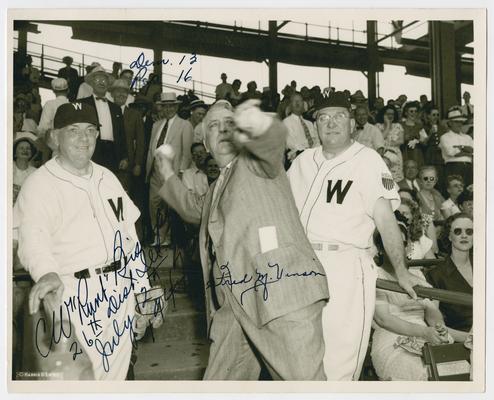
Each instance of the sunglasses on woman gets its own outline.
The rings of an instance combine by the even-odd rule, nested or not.
[[[426,181],[433,182],[436,180],[436,177],[430,176],[429,177],[425,176],[421,178],[424,180],[422,181],[428,182]]]
[[[463,232],[465,232],[468,236],[472,236],[473,234],[473,228],[468,228],[464,229],[460,228],[455,228],[453,231],[453,233],[457,236],[458,236]]]

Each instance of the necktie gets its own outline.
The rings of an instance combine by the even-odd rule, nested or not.
[[[299,116],[300,121],[304,130],[305,135],[310,148],[312,147],[314,143],[313,139],[310,134],[309,130],[307,126],[303,120],[302,116]]]
[[[97,100],[105,102],[107,102],[107,99],[104,97],[97,97],[99,96],[95,97],[96,99]]]
[[[158,140],[156,148],[160,147],[164,142],[167,132],[169,120],[166,120],[165,124],[160,134],[160,136]]]
[[[213,190],[212,201],[211,205],[213,206],[214,205],[217,198],[218,194],[220,191],[224,181],[226,172],[228,168],[227,167],[220,169],[220,174],[218,178],[217,179],[215,186]]]

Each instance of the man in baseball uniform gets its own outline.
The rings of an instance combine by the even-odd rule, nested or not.
[[[82,348],[72,348],[74,363],[73,368],[77,368],[78,355],[82,352],[90,359],[96,380],[123,380],[127,376],[134,337],[135,296],[145,294],[150,289],[145,262],[136,234],[134,224],[139,216],[139,212],[127,195],[116,176],[109,170],[91,161],[99,131],[95,108],[83,103],[65,103],[58,108],[54,118],[54,129],[51,134],[59,154],[39,168],[25,182],[20,192],[14,211],[14,228],[18,230],[20,260],[36,283],[30,292],[29,303],[31,315],[37,312],[44,297],[54,291],[60,301],[60,316],[62,320],[68,320],[74,329],[64,333],[68,340],[76,339]],[[39,342],[42,338],[42,328],[35,339]]]
[[[323,324],[325,343],[324,365],[328,380],[358,380],[367,348],[374,310],[376,271],[370,250],[373,231],[377,227],[382,236],[387,253],[392,261],[400,284],[412,297],[417,297],[412,287],[416,283],[405,267],[404,249],[399,229],[392,211],[401,203],[390,172],[377,152],[351,139],[350,106],[346,97],[340,91],[323,101],[317,109],[316,125],[322,146],[306,150],[295,159],[288,173],[292,190],[305,232],[324,267],[331,296],[328,305],[323,311]]]

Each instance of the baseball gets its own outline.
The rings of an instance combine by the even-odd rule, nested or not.
[[[155,153],[160,154],[169,159],[173,159],[175,155],[175,153],[171,145],[168,144],[164,144],[157,148]]]

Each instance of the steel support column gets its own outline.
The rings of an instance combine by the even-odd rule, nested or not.
[[[368,64],[368,72],[367,76],[368,90],[368,100],[369,108],[372,108],[375,102],[376,96],[376,78],[378,62],[378,49],[376,41],[377,21],[367,21],[367,42]]]
[[[160,48],[153,48],[153,58],[154,62],[153,69],[153,73],[159,77],[159,81],[161,85],[162,83],[162,63],[160,62],[162,59],[162,49]]]
[[[457,61],[455,43],[455,35],[454,24],[449,22],[435,21],[429,22],[430,53],[431,86],[432,100],[438,108],[442,118],[446,115],[448,108],[459,103],[459,88],[461,84],[461,76],[458,76]]]
[[[270,51],[269,66],[269,85],[272,98],[273,102],[275,97],[278,91],[277,87],[277,53],[276,40],[278,28],[277,21],[271,21],[270,19],[269,24]]]

